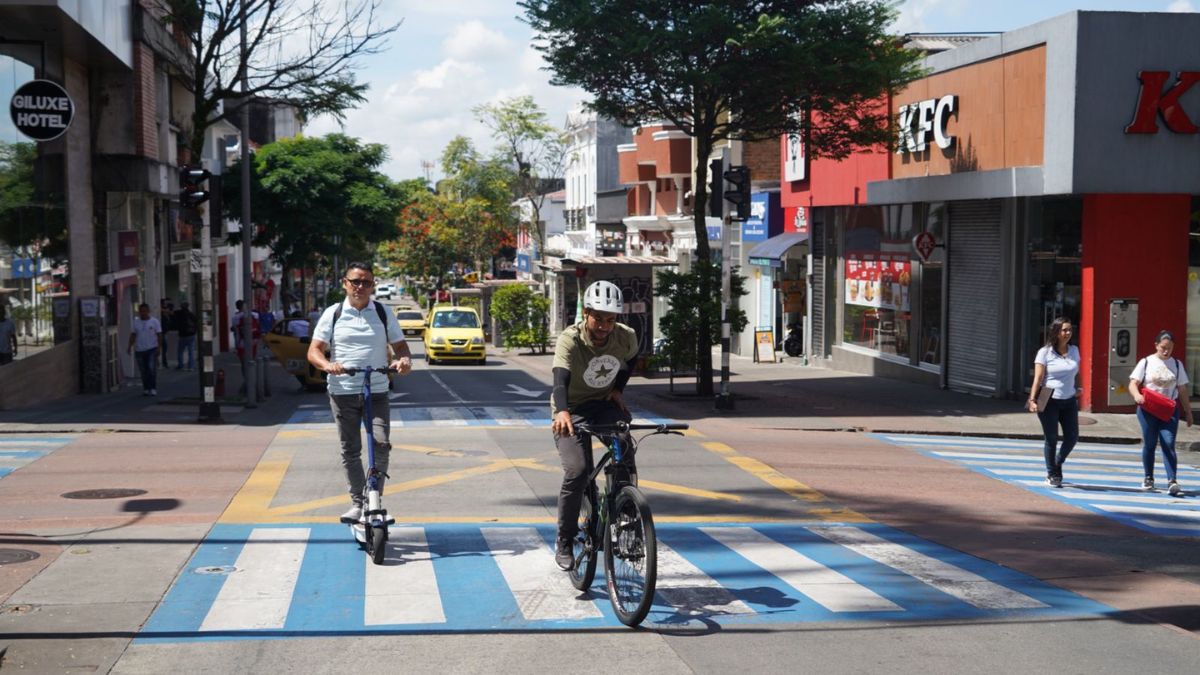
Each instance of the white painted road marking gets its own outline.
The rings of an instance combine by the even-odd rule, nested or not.
[[[559,569],[553,558],[553,553],[534,527],[496,528],[481,529],[490,550],[523,616],[528,620],[573,620],[600,618],[602,614],[595,604],[572,586],[568,576]]]
[[[662,542],[657,542],[657,576],[656,591],[680,613],[686,616],[708,615],[753,614],[754,610],[738,599],[729,591]]]
[[[1033,598],[990,581],[976,574],[887,540],[856,527],[808,526],[809,530],[833,542],[846,547],[868,558],[909,575],[941,591],[977,607],[991,609],[1040,608],[1048,605]]]
[[[377,565],[366,558],[366,587],[364,617],[364,626],[445,623],[445,617],[432,557],[423,527],[390,527],[389,531],[386,557],[383,565]]]
[[[284,626],[310,533],[309,528],[254,528],[235,563],[236,571],[228,576],[200,627],[200,631],[218,631],[280,628]]]
[[[769,572],[825,608],[834,612],[890,611],[902,610],[899,606],[843,575],[783,544],[777,542],[749,527],[701,527],[703,532],[761,568]]]

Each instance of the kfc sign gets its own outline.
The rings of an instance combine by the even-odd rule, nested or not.
[[[932,99],[900,106],[898,113],[898,124],[899,130],[896,148],[897,154],[925,152],[931,132],[938,147],[946,151],[954,145],[955,137],[946,135],[946,127],[950,117],[957,114],[957,95],[948,95],[938,99]]]
[[[1200,71],[1180,71],[1177,80],[1168,88],[1164,88],[1170,75],[1170,71],[1140,71],[1138,75],[1141,85],[1133,120],[1125,129],[1125,134],[1157,134],[1159,115],[1167,128],[1175,133],[1186,134],[1194,134],[1200,132],[1200,128],[1189,118],[1179,101],[1180,97],[1200,80]]]

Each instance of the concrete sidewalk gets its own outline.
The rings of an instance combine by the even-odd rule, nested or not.
[[[695,378],[676,379],[673,390],[665,374],[633,378],[627,391],[631,400],[657,412],[685,420],[719,417],[744,420],[751,428],[967,435],[997,437],[1042,439],[1042,431],[1037,416],[1023,409],[1023,401],[989,398],[950,391],[902,381],[801,365],[798,359],[788,359],[781,363],[756,363],[750,358],[733,355],[731,359],[730,391],[736,400],[733,411],[715,411],[713,399],[695,396]],[[1080,414],[1080,435],[1082,441],[1141,442],[1141,429],[1134,414],[1086,413]],[[552,356],[497,350],[496,358],[512,360],[548,379]],[[1200,446],[1200,426],[1190,429],[1181,423],[1177,448],[1183,451]],[[715,351],[716,380],[714,386],[719,390],[720,353]]]
[[[159,366],[156,398],[143,396],[140,377],[128,378],[118,390],[107,394],[82,394],[24,409],[0,410],[0,432],[9,432],[168,431],[195,430],[198,426],[200,390],[199,371],[183,371]],[[255,408],[246,408],[238,391],[242,383],[241,366],[236,354],[225,353],[215,356],[216,367],[226,372],[226,395],[221,404],[221,425],[268,426],[283,423],[293,413],[299,398],[306,395],[315,396],[302,391],[297,381],[274,361],[266,362],[271,396],[262,397]]]

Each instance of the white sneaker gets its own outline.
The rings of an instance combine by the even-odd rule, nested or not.
[[[1168,493],[1172,496],[1176,496],[1180,494],[1181,490],[1179,483],[1176,481],[1170,481],[1168,489]]]
[[[357,505],[353,505],[350,509],[341,516],[339,520],[346,521],[358,521],[362,519],[363,510],[361,506]]]

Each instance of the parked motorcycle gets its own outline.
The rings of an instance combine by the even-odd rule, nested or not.
[[[783,350],[789,357],[798,357],[803,351],[803,339],[801,326],[798,324],[791,324],[787,334],[783,343]]]

